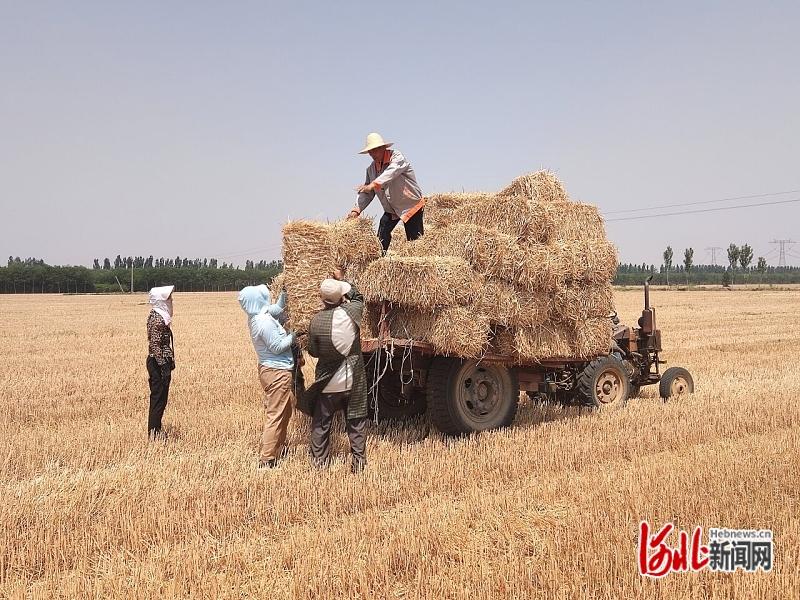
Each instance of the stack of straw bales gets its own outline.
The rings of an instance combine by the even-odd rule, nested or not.
[[[285,286],[289,292],[291,324],[302,330],[319,307],[318,284],[338,263],[345,267],[348,278],[356,281],[368,302],[361,336],[377,336],[382,303],[389,302],[392,308],[385,317],[393,337],[429,342],[441,354],[476,358],[490,352],[508,356],[511,362],[531,362],[553,357],[588,358],[607,352],[611,336],[609,314],[613,308],[611,283],[617,267],[616,250],[607,239],[602,219],[594,206],[571,201],[557,178],[546,170],[519,177],[497,194],[474,193],[439,194],[429,197],[425,210],[425,236],[407,243],[401,223],[395,230],[389,254],[383,258],[370,221],[362,219],[330,225],[308,222],[289,223],[284,229]]]
[[[387,318],[392,336],[428,341],[441,353],[475,358],[488,352],[510,356],[519,363],[555,357],[588,358],[608,351],[611,334],[609,315],[613,308],[612,280],[617,268],[616,248],[607,240],[603,223],[596,206],[571,201],[559,180],[551,172],[541,171],[519,177],[497,194],[440,194],[430,197],[426,208],[425,235],[415,242],[405,242],[402,227],[398,227],[388,256],[371,264],[365,273],[365,297],[370,301],[368,321],[376,328],[380,301],[390,301],[396,307]],[[460,297],[447,297],[437,291],[443,287],[458,288]],[[452,267],[434,272],[434,265],[445,261]],[[475,283],[469,286],[463,273]],[[423,274],[422,260],[429,265]],[[463,270],[451,268],[460,263]]]

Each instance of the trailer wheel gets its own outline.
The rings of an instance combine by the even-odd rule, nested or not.
[[[505,366],[455,358],[437,357],[432,360],[428,375],[428,405],[431,421],[443,433],[456,435],[505,427],[512,423],[516,414],[519,398],[519,386],[516,374]]]
[[[400,374],[396,372],[390,372],[385,374],[378,384],[377,396],[378,406],[378,420],[402,420],[412,418],[424,414],[426,407],[425,391],[415,388],[411,389],[410,397],[404,396],[402,392],[402,384],[400,380]]]
[[[659,385],[659,394],[662,399],[666,400],[672,397],[684,397],[694,392],[694,384],[692,376],[685,368],[679,367],[671,367],[665,371],[661,378]]]
[[[630,392],[630,382],[624,364],[616,358],[611,356],[606,356],[594,360],[587,365],[578,378],[576,386],[577,395],[586,405],[605,410],[621,408],[626,405]]]

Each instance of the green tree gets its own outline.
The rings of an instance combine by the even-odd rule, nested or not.
[[[663,254],[664,264],[665,269],[666,273],[666,282],[669,286],[669,272],[672,266],[673,256],[673,251],[671,246],[667,246],[667,247]]]
[[[727,251],[728,258],[730,266],[730,271],[731,283],[735,282],[735,272],[739,258],[740,254],[740,249],[733,243],[731,243]]]
[[[760,283],[764,284],[763,283],[764,274],[767,268],[767,263],[765,257],[762,256],[758,258],[757,265],[757,269],[760,274]]]
[[[729,287],[731,284],[732,280],[731,273],[731,268],[727,269],[723,272],[722,281],[723,288],[724,287]]]
[[[753,250],[748,244],[744,244],[740,249],[739,256],[739,262],[743,271],[747,270],[753,258]]]
[[[693,256],[694,252],[693,248],[689,247],[690,248],[685,249],[684,256],[684,270],[685,268],[687,287],[689,283],[689,273],[693,265]]]

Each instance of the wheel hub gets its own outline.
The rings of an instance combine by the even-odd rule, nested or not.
[[[618,400],[622,396],[623,385],[616,373],[608,371],[601,374],[598,378],[596,388],[596,394],[599,401],[604,404],[610,404]]]
[[[462,385],[460,386],[458,398],[459,402],[471,419],[478,421],[486,420],[490,418],[500,402],[500,391],[502,387],[499,374],[493,372],[490,368],[482,367],[477,367],[472,369],[462,377]]]
[[[682,377],[676,377],[673,381],[671,385],[671,395],[675,396],[679,396],[684,395],[688,393],[688,382]]]

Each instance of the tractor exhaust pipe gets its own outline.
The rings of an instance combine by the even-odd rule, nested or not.
[[[650,275],[644,282],[644,310],[650,310],[650,282],[654,275]]]

